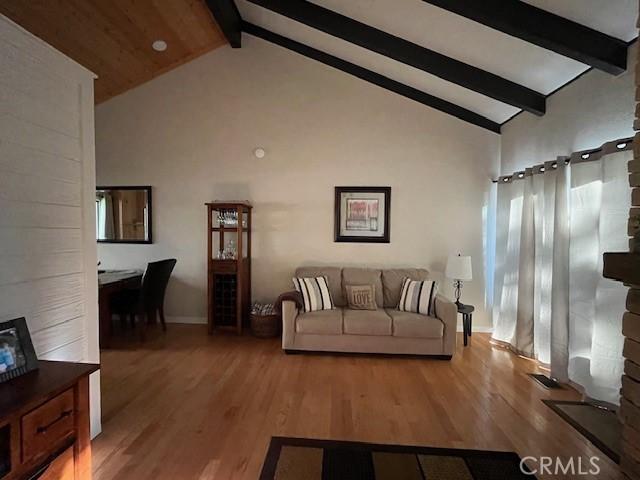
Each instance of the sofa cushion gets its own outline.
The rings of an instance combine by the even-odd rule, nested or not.
[[[325,276],[327,279],[332,298],[335,306],[340,307],[346,306],[346,302],[342,287],[342,269],[339,267],[317,267],[312,266],[308,267],[298,267],[295,272],[295,277],[312,277]]]
[[[304,313],[300,314],[296,319],[296,333],[307,334],[336,335],[341,335],[343,330],[343,311],[340,307],[332,310],[323,310]]]
[[[382,271],[383,295],[383,304],[385,308],[397,308],[400,298],[402,283],[405,278],[409,278],[412,280],[425,280],[429,279],[429,273],[426,269],[406,268],[402,269],[388,269]],[[380,305],[380,300],[378,300],[378,305]]]
[[[383,301],[383,294],[381,274],[381,270],[376,269],[358,268],[343,268],[342,273],[343,291],[346,291],[346,285],[373,285],[375,292],[375,299],[377,307],[382,307]]]
[[[444,330],[443,323],[437,318],[428,316],[421,314],[409,312],[403,312],[393,309],[386,309],[388,315],[392,318],[393,324],[393,336],[411,338],[442,338]]]
[[[371,310],[356,310],[344,309],[344,330],[345,334],[360,335],[383,335],[390,336],[392,333],[392,319],[383,309]]]

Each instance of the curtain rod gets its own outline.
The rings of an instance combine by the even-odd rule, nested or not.
[[[634,137],[627,137],[607,142],[598,148],[579,151],[573,153],[569,156],[558,156],[556,160],[548,161],[542,164],[538,164],[520,171],[515,172],[510,175],[501,176],[497,179],[492,180],[493,183],[508,183],[525,177],[528,170],[535,174],[539,174],[544,172],[549,168],[556,168],[559,161],[563,161],[567,164],[572,163],[576,164],[586,162],[598,160],[604,155],[622,151],[627,151],[632,150]]]

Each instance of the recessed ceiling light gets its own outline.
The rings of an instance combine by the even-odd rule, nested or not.
[[[165,41],[161,40],[157,40],[152,43],[152,47],[155,51],[162,52],[166,50],[167,48],[167,44]]]

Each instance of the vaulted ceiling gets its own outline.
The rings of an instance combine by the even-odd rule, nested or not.
[[[235,0],[242,30],[293,50],[488,129],[498,132],[501,124],[523,110],[539,115],[544,114],[546,97],[592,67],[613,75],[621,74],[626,68],[627,45],[637,37],[636,20],[639,6],[635,0],[608,0],[604,9],[601,0],[481,0],[312,0]],[[225,5],[234,4],[229,0],[208,0],[218,21],[225,30]]]
[[[206,52],[225,44],[226,40],[218,28],[204,0],[0,0],[0,12],[29,31],[98,75],[95,85],[95,100],[99,103],[151,79]],[[155,40],[163,40],[167,45],[167,50],[159,52],[154,50],[152,45]]]
[[[253,35],[291,50],[486,129],[499,133],[502,124],[523,110],[543,116],[548,96],[593,67],[611,75],[619,75],[626,70],[627,47],[637,36],[638,0],[606,0],[606,8],[601,0],[350,0],[90,0],[0,0],[0,12],[96,73],[96,102],[101,102],[228,42],[233,47],[242,47],[242,35]],[[156,40],[164,40],[169,47],[163,52],[154,51],[150,45]]]

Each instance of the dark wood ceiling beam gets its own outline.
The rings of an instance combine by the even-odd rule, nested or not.
[[[545,111],[545,98],[542,94],[496,75],[464,63],[382,31],[335,12],[303,0],[248,0],[253,3],[319,30],[421,70],[487,96],[538,115],[543,115]]]
[[[428,3],[480,23],[494,29],[612,74],[617,75],[623,73],[627,67],[627,43],[618,39],[518,0],[422,0]]]
[[[501,125],[474,112],[416,89],[354,64],[311,47],[247,22],[242,21],[242,31],[288,49],[371,83],[440,111],[456,117],[462,120],[499,134]]]
[[[206,0],[206,4],[220,27],[231,47],[236,48],[241,48],[241,24],[242,20],[234,0]]]

